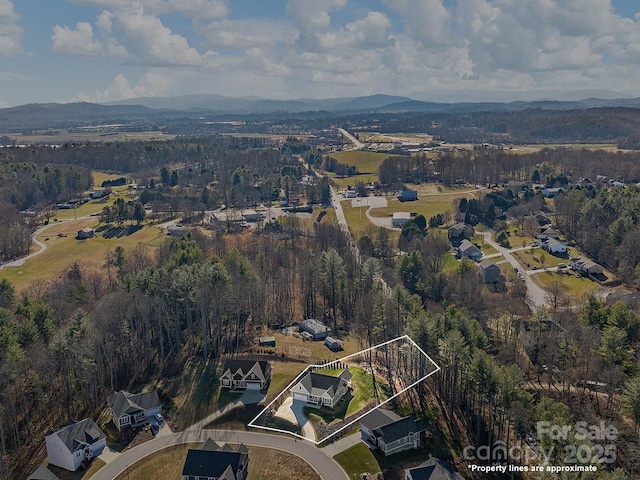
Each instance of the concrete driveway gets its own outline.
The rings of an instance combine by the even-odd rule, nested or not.
[[[316,436],[315,429],[312,424],[303,413],[303,408],[307,404],[300,401],[294,401],[290,395],[278,409],[275,415],[278,417],[300,426],[302,431],[302,434],[305,438],[314,442],[316,441]]]

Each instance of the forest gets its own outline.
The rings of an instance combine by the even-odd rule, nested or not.
[[[164,242],[153,254],[143,248],[113,248],[97,272],[75,264],[56,277],[17,293],[10,281],[0,281],[0,474],[0,478],[23,477],[24,458],[42,454],[42,434],[72,418],[95,417],[104,407],[106,396],[115,389],[133,389],[176,377],[189,361],[203,362],[215,378],[216,367],[226,356],[250,347],[263,327],[289,325],[304,318],[324,319],[337,336],[353,336],[365,345],[407,333],[442,366],[442,371],[416,390],[417,411],[423,412],[436,438],[446,441],[458,459],[466,445],[524,445],[542,419],[564,424],[605,420],[620,429],[615,465],[602,465],[596,475],[582,478],[628,479],[640,470],[637,450],[640,421],[640,376],[637,353],[640,346],[640,315],[632,308],[620,303],[610,306],[591,296],[578,306],[549,295],[549,306],[532,313],[524,301],[526,290],[518,281],[507,291],[489,291],[479,280],[474,263],[465,260],[447,268],[450,247],[435,224],[428,229],[425,218],[405,241],[406,254],[395,258],[387,229],[374,227],[358,240],[362,256],[355,256],[350,239],[336,226],[320,218],[307,228],[290,215],[284,231],[263,229],[236,235],[194,233]],[[306,171],[295,156],[308,148],[293,139],[281,146],[268,146],[263,141],[211,138],[152,144],[68,146],[69,163],[65,165],[65,149],[4,150],[4,169],[17,168],[35,187],[34,206],[51,195],[52,202],[86,188],[88,170],[107,161],[108,152],[119,152],[119,173],[133,175],[150,202],[163,202],[188,216],[219,203],[242,205],[301,194],[320,200],[328,186],[300,183]],[[429,159],[385,160],[379,174],[389,183],[427,181],[438,175],[483,183],[538,179],[554,184],[561,178],[614,174],[627,167],[625,181],[631,181],[638,156],[589,151],[545,150],[525,156],[496,151]],[[628,252],[628,264],[614,263],[623,272],[634,270],[640,259],[627,251],[637,244],[638,189],[632,187],[621,189],[571,188],[555,199],[562,230],[597,258],[610,263]],[[534,202],[522,192],[484,197],[508,209]],[[103,220],[136,220],[136,205],[118,204],[103,212]],[[85,172],[84,183],[67,182],[65,172]],[[593,391],[588,382],[603,384],[604,391]],[[527,349],[523,345],[525,336],[536,347]],[[559,448],[554,463],[563,463]]]

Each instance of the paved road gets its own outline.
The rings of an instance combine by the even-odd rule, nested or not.
[[[531,276],[534,272],[539,274],[540,270],[529,270],[523,271],[523,268],[511,253],[513,251],[522,250],[522,247],[511,250],[503,247],[493,240],[492,237],[493,232],[489,230],[490,231],[481,232],[484,238],[484,242],[490,245],[498,251],[510,264],[514,268],[521,272],[527,288],[527,296],[526,300],[532,311],[535,311],[538,306],[545,306],[546,302],[545,298],[546,292],[534,282]]]
[[[107,465],[102,468],[93,476],[91,480],[113,480],[130,465],[143,458],[169,446],[192,442],[204,442],[208,437],[220,442],[241,443],[251,446],[258,446],[286,451],[299,456],[309,463],[319,474],[325,480],[348,480],[348,477],[338,463],[321,450],[306,441],[298,441],[287,436],[241,431],[209,430],[188,429],[182,432],[155,438],[121,454]]]
[[[87,215],[85,216],[79,217],[76,219],[70,219],[57,222],[51,222],[47,225],[45,225],[36,230],[31,236],[33,244],[34,243],[41,248],[38,251],[31,253],[28,255],[18,259],[11,262],[7,262],[3,267],[19,267],[23,265],[27,260],[36,256],[42,253],[47,249],[47,245],[37,239],[43,232],[52,227],[62,225],[62,224],[74,221],[87,219],[92,217],[92,215]]]
[[[360,149],[364,148],[364,144],[359,141],[352,135],[344,129],[342,128],[338,128],[338,131],[346,138],[351,142],[353,143],[356,149]]]

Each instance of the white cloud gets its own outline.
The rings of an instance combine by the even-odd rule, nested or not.
[[[228,1],[224,0],[115,0],[70,0],[77,4],[96,6],[111,11],[128,8],[136,4],[140,6],[150,15],[180,14],[192,18],[221,18],[227,15],[229,11]]]
[[[0,0],[0,57],[10,57],[18,55],[22,52],[21,40],[23,29],[17,24],[19,17],[16,13],[12,2],[8,0]]]
[[[202,58],[196,49],[191,47],[184,37],[175,33],[163,24],[159,17],[147,14],[140,4],[134,4],[133,8],[117,11],[114,15],[117,20],[115,30],[120,33],[123,44],[127,46],[128,51],[142,64],[158,66],[171,65],[202,65]]]
[[[451,29],[452,16],[449,10],[443,4],[441,0],[385,0],[385,3],[402,15],[406,23],[407,33],[413,38],[419,41],[426,46],[439,46],[451,43],[454,39]]]
[[[198,29],[206,38],[210,45],[214,48],[224,47],[245,49],[255,47],[269,47],[288,46],[294,43],[297,36],[297,29],[283,22],[277,22],[264,20],[248,19],[233,20],[223,19],[204,25],[198,25]]]
[[[121,73],[117,74],[109,86],[104,90],[97,90],[92,93],[80,93],[77,97],[70,100],[70,102],[75,102],[79,101],[97,103],[102,103],[126,99],[148,96],[157,96],[161,94],[166,90],[170,83],[168,78],[160,74],[149,72],[141,79],[138,85],[131,86],[126,77]]]
[[[93,29],[90,23],[84,22],[79,22],[75,30],[57,25],[54,27],[52,36],[53,46],[53,52],[62,53],[74,54],[93,58],[105,55],[116,56],[127,56],[126,48],[118,44],[114,38],[105,36],[103,39],[94,39]],[[104,27],[104,21],[102,21],[102,27]],[[103,16],[100,17],[104,20]]]

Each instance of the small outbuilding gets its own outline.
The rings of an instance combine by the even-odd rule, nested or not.
[[[343,350],[343,346],[342,341],[333,338],[329,336],[325,338],[325,344],[330,350],[334,351],[334,352]]]
[[[88,227],[82,229],[78,231],[77,236],[78,239],[84,239],[93,238],[95,234],[95,233],[93,228],[88,228]]]
[[[267,336],[263,337],[259,337],[259,346],[266,347],[276,347],[276,340],[274,336]]]

